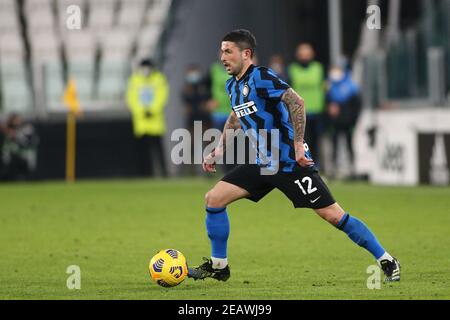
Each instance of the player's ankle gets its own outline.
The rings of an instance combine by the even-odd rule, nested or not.
[[[227,258],[219,258],[211,257],[212,263],[213,270],[214,269],[224,269],[228,265],[228,261]]]
[[[392,261],[395,259],[386,251],[385,252],[381,257],[377,259],[378,264],[379,263],[383,260],[387,260]]]

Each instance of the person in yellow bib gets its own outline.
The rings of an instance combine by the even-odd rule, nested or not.
[[[166,131],[164,112],[167,103],[169,92],[169,87],[166,76],[155,68],[154,62],[148,58],[141,61],[138,69],[129,77],[126,97],[128,108],[130,109],[132,116],[133,131],[136,138],[137,144],[138,166],[139,174],[143,176],[152,176],[156,173],[155,166],[158,161],[162,176],[167,176],[167,171],[164,153],[163,142],[163,137]]]
[[[224,69],[222,64],[218,62],[214,62],[210,68],[211,92],[212,99],[216,102],[216,107],[213,111],[213,126],[217,129],[222,130],[227,119],[229,115],[229,104],[230,102],[229,97],[224,89],[227,81],[230,77]]]
[[[314,60],[315,56],[314,50],[311,44],[307,43],[301,43],[297,46],[296,53],[296,61],[289,65],[288,70],[289,83],[294,90],[301,93],[306,105],[308,105],[307,114],[307,121],[305,131],[305,139],[309,146],[313,157],[317,166],[321,167],[319,144],[320,138],[324,129],[325,95],[325,80],[324,69],[321,63]]]

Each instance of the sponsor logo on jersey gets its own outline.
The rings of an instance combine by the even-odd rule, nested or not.
[[[234,106],[233,109],[237,117],[240,118],[256,112],[257,110],[256,106],[253,100],[249,102],[236,106]]]

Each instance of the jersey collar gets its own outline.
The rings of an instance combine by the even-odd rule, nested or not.
[[[238,82],[240,82],[247,77],[247,75],[251,73],[253,70],[255,66],[252,64],[250,65],[249,66],[246,71],[238,81],[235,76],[235,80]]]

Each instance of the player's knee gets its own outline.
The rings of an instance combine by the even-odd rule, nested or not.
[[[343,211],[342,213],[341,210],[337,210],[334,208],[327,208],[325,209],[317,209],[316,211],[319,215],[322,218],[334,226],[338,225],[343,215]]]
[[[220,194],[213,189],[213,190],[208,191],[205,196],[205,202],[208,207],[213,208],[221,208],[226,206],[226,204]]]
[[[337,226],[341,220],[345,213],[345,211],[336,203],[332,204],[332,205],[325,208],[315,210],[316,212],[320,217],[328,222],[334,226]]]

